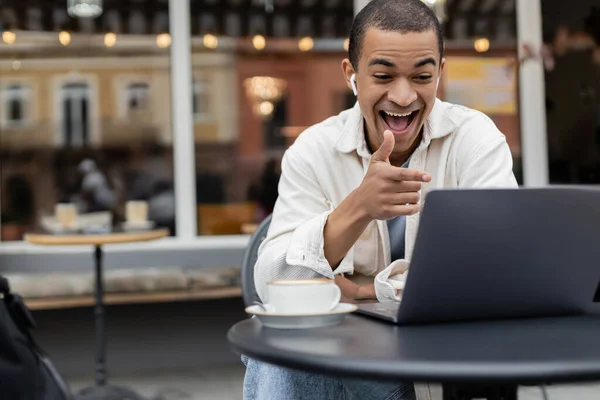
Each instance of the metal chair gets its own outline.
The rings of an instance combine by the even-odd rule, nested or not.
[[[264,219],[250,238],[247,248],[246,248],[242,264],[241,273],[241,282],[243,299],[246,306],[251,306],[254,301],[261,301],[256,291],[254,283],[254,268],[258,255],[257,255],[259,246],[266,237],[271,221],[271,215],[270,215]]]

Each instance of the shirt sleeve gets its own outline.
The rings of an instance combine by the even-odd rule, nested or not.
[[[394,261],[386,268],[377,274],[374,284],[377,298],[379,302],[401,301],[401,291],[404,287],[405,281],[407,276],[409,265],[409,260],[404,259]]]
[[[286,152],[282,160],[282,172],[279,185],[279,196],[274,209],[272,221],[266,239],[260,246],[254,272],[255,285],[259,296],[263,302],[268,302],[266,287],[268,282],[275,279],[292,279],[322,277],[333,279],[335,274],[353,272],[354,252],[352,247],[338,267],[334,271],[326,259],[324,253],[324,241],[323,230],[333,206],[322,189],[315,173],[308,163],[296,151],[293,145]]]
[[[472,148],[465,152],[459,161],[458,176],[458,184],[459,188],[517,188],[518,186],[516,179],[513,172],[513,161],[511,152],[504,136],[498,131],[499,135],[488,141],[483,143],[478,148]]]

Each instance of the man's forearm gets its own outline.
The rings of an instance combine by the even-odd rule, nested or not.
[[[325,257],[332,268],[335,270],[350,249],[355,243],[372,220],[356,200],[353,192],[329,215],[324,230],[324,249]]]

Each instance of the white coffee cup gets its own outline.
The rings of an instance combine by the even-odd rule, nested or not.
[[[277,280],[269,282],[267,286],[269,305],[270,309],[275,313],[282,314],[294,314],[301,315],[325,313],[337,306],[341,298],[341,292],[339,288],[332,280],[324,278],[320,279]]]
[[[55,218],[61,228],[66,229],[73,229],[77,227],[78,217],[78,212],[75,204],[69,203],[59,203],[55,205]]]
[[[127,223],[134,224],[145,223],[148,219],[148,203],[145,201],[128,201],[126,204],[126,219]]]

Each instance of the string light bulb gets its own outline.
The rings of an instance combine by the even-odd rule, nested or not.
[[[474,41],[474,48],[477,52],[482,53],[489,51],[490,47],[490,43],[489,39],[485,38],[481,38]]]
[[[274,104],[268,101],[264,101],[260,103],[259,103],[256,110],[258,114],[264,117],[268,116],[272,114],[274,110]]]
[[[255,49],[261,51],[259,50],[263,50],[266,46],[266,40],[264,36],[260,35],[256,35],[252,38],[252,42]]]
[[[104,37],[104,43],[106,47],[110,48],[114,46],[116,46],[115,45],[117,41],[117,36],[115,33],[109,32],[110,33],[106,33]]]
[[[212,49],[216,49],[218,46],[218,38],[215,36],[211,34],[205,34],[203,38],[203,45],[207,48]]]
[[[314,40],[310,37],[304,37],[299,40],[298,45],[299,49],[304,52],[311,51],[314,47]]]
[[[71,40],[71,36],[69,32],[65,31],[61,31],[58,35],[59,42],[64,46],[68,46],[70,44]]]
[[[156,39],[156,43],[159,48],[166,48],[170,46],[172,42],[171,36],[168,33],[165,33],[157,35]]]
[[[10,31],[4,31],[2,34],[2,39],[4,43],[11,45],[16,41],[16,35],[14,32]]]

